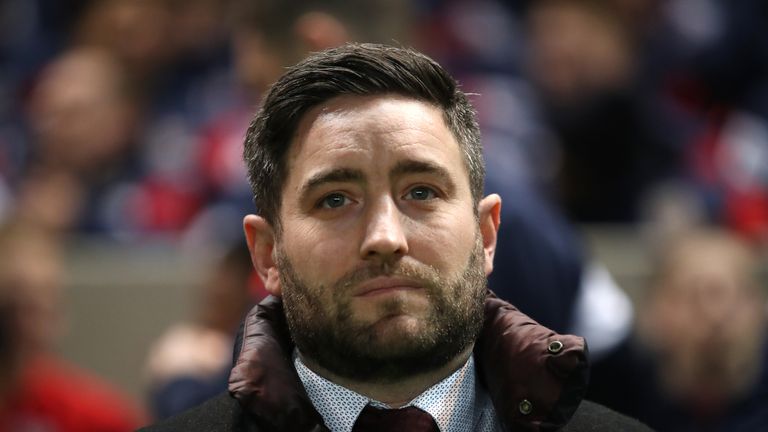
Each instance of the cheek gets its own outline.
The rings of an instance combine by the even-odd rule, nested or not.
[[[415,258],[428,264],[433,265],[444,271],[453,273],[463,271],[468,259],[474,248],[477,228],[474,216],[471,211],[462,211],[458,210],[441,212],[426,221],[413,222],[411,229],[410,242],[411,252]]]
[[[304,280],[313,284],[334,280],[344,273],[343,265],[350,262],[354,256],[354,243],[350,231],[331,231],[320,229],[317,225],[305,224],[298,228],[292,227],[290,235],[283,238],[284,250],[293,264],[295,269]]]

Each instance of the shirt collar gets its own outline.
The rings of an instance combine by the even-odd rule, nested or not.
[[[369,403],[369,399],[353,391],[332,382],[318,375],[305,366],[301,360],[297,350],[294,350],[294,364],[299,377],[315,409],[319,412],[328,428],[335,432],[350,432],[358,416],[365,406]]]
[[[428,389],[406,405],[418,407],[431,415],[435,420],[441,432],[476,430],[477,425],[488,420],[489,415],[495,417],[488,397],[476,382],[474,359],[472,355],[465,364],[449,376]],[[350,432],[358,416],[367,404],[382,408],[389,408],[385,404],[368,398],[319,376],[304,365],[296,351],[294,355],[294,365],[312,403],[332,431]]]

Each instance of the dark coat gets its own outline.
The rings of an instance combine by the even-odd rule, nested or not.
[[[559,335],[536,323],[509,304],[491,295],[486,301],[484,328],[474,350],[479,379],[488,391],[498,415],[510,431],[649,431],[647,427],[599,405],[581,400],[586,392],[588,369],[586,347],[583,339],[575,336]],[[305,391],[291,361],[293,349],[280,300],[269,298],[253,309],[246,318],[239,355],[230,377],[229,394],[224,394],[194,409],[143,430],[148,431],[294,431],[299,432],[328,431]]]

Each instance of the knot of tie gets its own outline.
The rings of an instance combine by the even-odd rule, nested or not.
[[[352,432],[390,432],[394,431],[399,432],[439,432],[439,429],[433,417],[421,409],[411,406],[398,409],[379,409],[367,404],[355,422]]]

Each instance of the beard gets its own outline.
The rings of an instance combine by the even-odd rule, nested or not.
[[[280,275],[285,313],[290,332],[296,346],[303,355],[335,375],[359,381],[376,382],[396,382],[404,378],[439,369],[469,348],[478,336],[483,324],[487,279],[483,268],[484,258],[480,235],[462,273],[454,278],[447,278],[432,267],[421,264],[407,263],[402,259],[395,263],[374,264],[349,272],[329,287],[321,285],[311,286],[302,280],[281,248],[277,250],[277,265]],[[352,290],[360,283],[378,276],[404,277],[417,281],[425,291],[429,305],[425,315],[419,318],[419,326],[402,328],[393,325],[393,332],[382,334],[376,322],[364,321],[355,318],[352,313]],[[378,317],[389,317],[409,311],[407,301],[399,297],[383,300],[377,307]],[[334,307],[324,304],[329,292]]]

